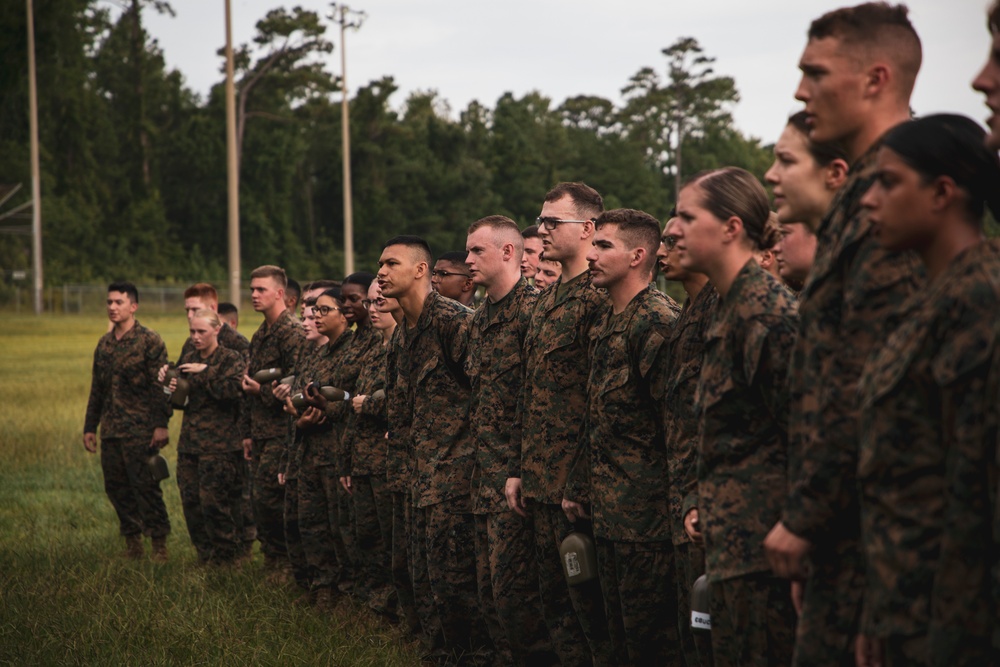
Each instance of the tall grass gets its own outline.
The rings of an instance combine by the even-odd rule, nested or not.
[[[236,571],[199,567],[185,529],[175,479],[162,483],[173,527],[168,543],[172,558],[166,564],[124,560],[115,515],[104,493],[98,456],[85,452],[81,440],[94,345],[106,329],[106,320],[98,317],[6,315],[0,321],[0,647],[0,664],[23,665],[267,664],[420,665],[418,654],[407,638],[354,603],[345,602],[331,615],[292,606],[296,591],[267,585],[261,575],[259,554],[252,565]],[[143,318],[139,320],[161,333],[174,360],[187,333],[183,316]],[[171,421],[171,446],[164,451],[173,472],[180,418]]]

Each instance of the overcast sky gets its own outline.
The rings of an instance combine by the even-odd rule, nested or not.
[[[797,63],[810,20],[844,3],[836,0],[618,0],[614,2],[585,0],[354,0],[350,6],[369,14],[361,30],[348,33],[348,80],[351,91],[385,75],[393,75],[400,89],[391,102],[399,108],[410,90],[436,90],[457,115],[473,99],[491,107],[507,90],[519,96],[536,89],[557,103],[579,94],[597,95],[620,102],[620,90],[637,70],[648,65],[663,73],[665,60],[659,51],[684,35],[697,38],[707,55],[717,57],[716,72],[734,77],[742,99],[734,111],[739,129],[770,144],[778,137],[787,116],[799,107],[793,96],[798,79]],[[988,115],[982,99],[969,85],[986,58],[990,40],[984,23],[988,0],[911,0],[911,18],[923,42],[924,61],[911,106],[921,115],[941,110],[965,113],[980,122]],[[224,44],[224,0],[171,0],[177,17],[159,16],[149,9],[144,15],[146,27],[162,48],[169,66],[181,70],[188,86],[203,95],[221,78],[217,49]],[[251,41],[255,23],[269,10],[283,5],[279,0],[232,0],[234,44]],[[326,34],[335,45],[327,70],[340,73],[340,33],[331,26]],[[329,2],[301,0],[283,6],[299,5],[329,15]]]

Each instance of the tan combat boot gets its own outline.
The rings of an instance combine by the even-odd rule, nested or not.
[[[140,534],[133,535],[129,535],[125,537],[126,547],[124,554],[125,557],[130,559],[137,560],[144,557],[144,551],[142,535]]]
[[[152,560],[159,562],[164,562],[168,561],[168,556],[166,542],[166,537],[152,537]]]

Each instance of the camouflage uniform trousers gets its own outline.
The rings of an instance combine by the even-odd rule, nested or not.
[[[392,528],[390,569],[391,579],[398,603],[398,614],[411,634],[420,638],[427,648],[432,648],[439,643],[440,631],[440,624],[422,628],[422,620],[417,611],[414,589],[411,579],[409,548],[413,508],[410,493],[392,492]]]
[[[805,585],[802,614],[798,617],[793,664],[798,667],[854,667],[854,641],[858,632],[865,581],[865,564],[858,540],[847,538],[833,545],[817,547],[811,554],[811,570]]]
[[[101,465],[106,493],[114,508],[119,519],[121,536],[144,534],[151,537],[164,537],[170,533],[170,522],[159,483],[153,480],[147,462],[152,453],[150,446],[150,438],[129,439],[121,438],[101,439]]]
[[[682,664],[677,625],[678,611],[675,602],[675,580],[673,546],[669,541],[651,542],[622,542],[596,538],[595,543],[599,576],[616,662],[620,665],[645,665],[676,666]]]
[[[711,635],[706,632],[693,632],[691,625],[691,594],[694,583],[705,571],[703,548],[689,542],[674,545],[674,555],[676,570],[678,617],[681,645],[687,667],[711,667],[713,663],[711,648]]]
[[[282,438],[255,439],[252,444],[253,502],[254,521],[262,551],[267,558],[281,560],[287,559],[287,551],[284,536],[283,514],[284,498],[284,489],[278,482],[277,476],[281,468],[281,455],[284,448],[284,442]]]
[[[543,615],[554,649],[565,667],[583,667],[613,665],[614,659],[600,585],[597,579],[570,587],[566,580],[559,551],[562,540],[572,532],[577,531],[593,535],[590,523],[582,520],[574,524],[567,520],[560,505],[533,502],[528,506],[534,525],[533,537]]]
[[[481,609],[496,650],[497,660],[502,664],[525,665],[559,665],[559,660],[553,650],[543,619],[534,550],[533,534],[531,518],[524,518],[511,511],[476,515],[477,574]]]
[[[882,664],[886,667],[930,667],[931,663],[930,645],[926,635],[912,637],[888,637],[882,641],[882,653],[883,660]],[[987,667],[993,663],[984,661],[985,662],[969,663],[981,667]]]
[[[348,556],[339,529],[338,505],[339,476],[334,465],[319,466],[304,462],[299,470],[298,499],[298,520],[302,546],[307,564],[307,575],[314,589],[337,587],[343,577]]]
[[[470,498],[455,498],[422,508],[414,507],[410,548],[412,577],[418,614],[424,627],[433,627],[435,620],[440,623],[444,651],[450,659],[466,661],[473,655],[481,655],[490,648],[490,641],[479,608],[476,576],[475,523],[469,507]]]
[[[791,664],[795,632],[796,616],[791,600],[789,582],[766,573],[758,573],[728,579],[710,584],[710,602],[712,647],[715,667],[771,667]]]
[[[254,543],[257,539],[257,531],[254,519],[253,500],[252,501],[253,478],[250,462],[243,458],[241,462],[242,493],[241,498],[241,508],[243,532],[242,537],[242,549],[245,554],[250,554]]]
[[[357,548],[359,568],[356,589],[376,612],[388,612],[394,609],[390,568],[392,533],[392,498],[387,490],[384,476],[363,475],[351,477],[352,493],[354,542]]]
[[[223,563],[232,562],[241,550],[243,530],[242,521],[243,456],[242,451],[207,454],[177,453],[176,477],[185,519],[190,537],[201,562]]]
[[[308,574],[308,566],[302,544],[302,538],[299,525],[299,484],[297,478],[285,479],[284,489],[285,493],[283,506],[284,530],[287,554],[296,585],[307,590],[311,587]]]
[[[352,495],[347,492],[339,482],[339,475],[335,491],[335,512],[332,517],[335,525],[335,531],[338,538],[335,543],[338,550],[338,558],[341,563],[341,586],[353,594],[364,594],[364,591],[354,590],[360,578],[360,558],[355,537],[354,501]]]

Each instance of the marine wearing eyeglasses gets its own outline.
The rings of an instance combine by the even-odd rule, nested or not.
[[[465,263],[466,253],[460,251],[446,252],[439,257],[430,273],[432,289],[441,295],[459,302],[468,307],[473,307],[476,286],[473,284],[472,277]]]

